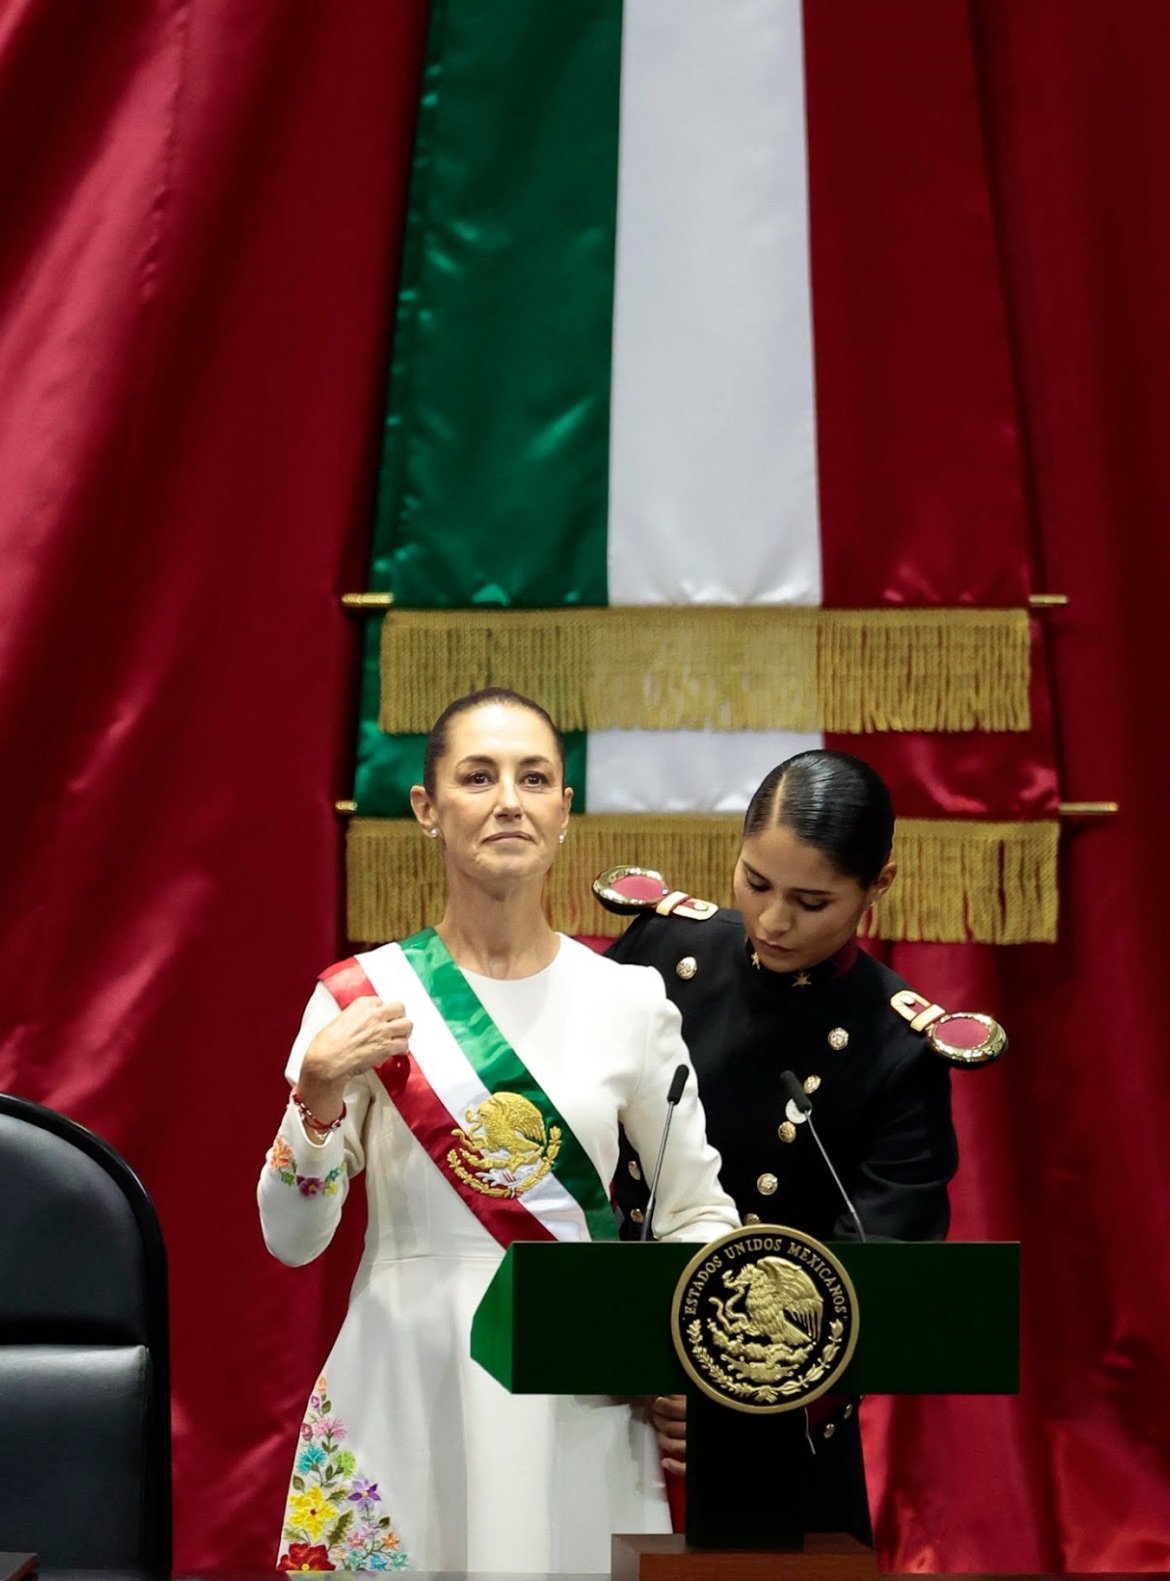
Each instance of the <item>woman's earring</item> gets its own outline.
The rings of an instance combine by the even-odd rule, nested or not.
[[[566,837],[566,832],[561,832],[559,836],[559,843],[564,844]]]
[[[438,837],[439,831],[435,828],[431,828],[425,831],[429,838],[434,839]]]

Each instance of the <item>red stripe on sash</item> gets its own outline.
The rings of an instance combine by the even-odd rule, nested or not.
[[[555,1236],[531,1213],[514,1198],[492,1197],[461,1180],[448,1164],[448,1155],[455,1147],[455,1123],[449,1111],[429,1083],[411,1053],[386,1060],[375,1072],[414,1136],[426,1150],[446,1180],[495,1239],[505,1248],[516,1240],[533,1241],[555,1240]]]
[[[319,979],[342,1009],[347,1008],[350,1003],[361,997],[378,997],[375,989],[356,958],[351,957],[335,964],[321,973]]]
[[[494,1198],[459,1179],[447,1161],[454,1146],[455,1121],[420,1069],[412,1053],[387,1058],[374,1072],[417,1141],[422,1145],[448,1182],[491,1235],[505,1248],[516,1240],[549,1241],[557,1239],[535,1216],[513,1198]],[[357,959],[351,957],[325,970],[319,978],[342,1009],[360,997],[379,997]]]

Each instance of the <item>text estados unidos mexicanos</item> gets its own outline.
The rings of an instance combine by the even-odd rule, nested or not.
[[[764,1254],[783,1255],[803,1263],[823,1281],[835,1312],[841,1314],[847,1310],[848,1304],[845,1292],[831,1264],[812,1248],[787,1237],[772,1235],[758,1235],[722,1247],[698,1268],[688,1284],[683,1305],[683,1315],[688,1318],[695,1316],[698,1310],[698,1299],[712,1275],[725,1269],[727,1263],[733,1263],[749,1254]]]

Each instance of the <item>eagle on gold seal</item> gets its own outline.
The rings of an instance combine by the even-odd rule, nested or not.
[[[820,1334],[825,1301],[802,1267],[777,1256],[767,1256],[723,1276],[723,1286],[733,1293],[724,1301],[713,1295],[711,1303],[715,1316],[708,1324],[713,1342],[726,1354],[749,1359],[749,1368],[769,1377],[774,1367],[787,1374],[806,1358]],[[749,1336],[767,1336],[763,1344]]]
[[[706,1394],[735,1409],[757,1412],[778,1412],[801,1407],[833,1387],[849,1363],[859,1331],[856,1295],[844,1266],[822,1243],[800,1231],[773,1225],[755,1225],[730,1233],[707,1245],[690,1263],[677,1284],[672,1312],[672,1325],[677,1353],[690,1377]]]

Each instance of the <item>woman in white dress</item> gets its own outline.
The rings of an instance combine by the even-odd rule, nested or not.
[[[278,1560],[282,1570],[391,1569],[608,1572],[611,1532],[669,1531],[669,1515],[653,1430],[628,1406],[604,1398],[511,1396],[469,1357],[471,1315],[513,1239],[581,1240],[616,1236],[609,1196],[622,1124],[642,1156],[655,1157],[673,1074],[687,1058],[677,1013],[653,968],[620,966],[550,929],[542,906],[542,885],[567,831],[570,800],[561,740],[543,709],[513,693],[491,688],[450,705],[428,738],[424,783],[411,791],[422,834],[443,845],[449,898],[439,926],[323,972],[288,1060],[291,1098],[261,1175],[258,1196],[266,1244],[284,1263],[301,1266],[323,1252],[337,1227],[351,1176],[367,1173],[368,1231],[346,1319],[311,1395],[298,1438]],[[737,1224],[692,1080],[678,1105],[660,1181],[654,1224],[658,1237],[703,1243]]]

